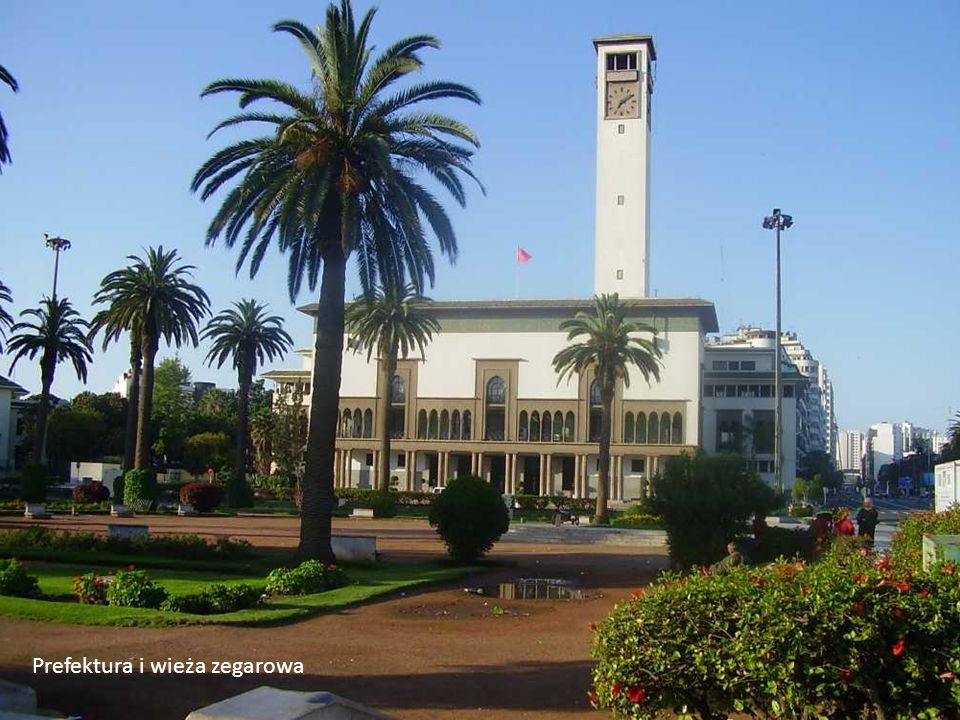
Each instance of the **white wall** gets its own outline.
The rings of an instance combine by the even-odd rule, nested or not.
[[[123,473],[120,464],[92,462],[70,462],[70,480],[72,484],[78,484],[82,482],[101,482],[108,488],[113,496],[114,481]]]

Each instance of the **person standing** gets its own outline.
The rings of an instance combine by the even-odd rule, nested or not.
[[[859,535],[868,538],[871,543],[874,541],[876,527],[879,521],[878,512],[874,506],[872,498],[864,498],[863,504],[856,517]]]
[[[837,535],[842,536],[854,536],[854,529],[853,522],[850,520],[848,508],[839,508],[836,513],[832,531]]]

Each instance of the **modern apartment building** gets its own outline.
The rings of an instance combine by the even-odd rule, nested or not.
[[[837,469],[846,473],[861,473],[864,450],[864,433],[857,431],[845,431],[839,433],[836,457]]]

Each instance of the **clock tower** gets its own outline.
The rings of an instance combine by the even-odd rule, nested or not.
[[[597,56],[597,155],[594,293],[619,293],[622,298],[644,298],[649,294],[649,181],[650,177],[649,144],[651,128],[651,103],[653,87],[653,64],[656,58],[652,37],[645,35],[615,35],[594,39]]]

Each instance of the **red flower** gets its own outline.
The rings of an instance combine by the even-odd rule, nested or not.
[[[957,678],[956,674],[950,671],[948,671],[939,675],[940,678],[943,679],[953,680]]]
[[[894,608],[893,613],[898,620],[902,621],[906,618],[906,614],[902,608]]]
[[[858,583],[858,584],[862,584],[867,580],[866,575],[865,575],[861,573],[856,573],[853,577],[854,581]]]
[[[853,605],[853,609],[854,613],[858,616],[862,616],[864,613],[865,607],[862,602],[855,602]]]
[[[591,623],[590,626],[590,630],[594,632],[596,632],[597,627],[595,623]]]
[[[890,567],[892,563],[892,559],[888,556],[884,556],[876,561],[875,567],[879,569],[886,569]]]
[[[839,669],[838,673],[841,683],[845,685],[848,684],[851,674],[850,670],[846,669]]]
[[[802,571],[805,567],[805,566],[804,562],[800,561],[800,562],[795,563],[794,568],[798,571]]]
[[[911,586],[905,582],[899,581],[891,583],[894,588],[901,592],[908,592],[911,590]]]
[[[865,547],[861,547],[859,552],[862,557],[868,557],[870,552],[868,548]]]
[[[588,698],[590,703],[592,707],[596,708],[598,705],[598,697],[596,691],[590,691],[588,694]]]
[[[621,686],[619,682],[614,682],[614,683],[611,689],[611,693],[612,697],[616,698],[621,695]]]
[[[905,645],[905,639],[901,638],[892,646],[891,651],[893,655],[899,657],[903,652]]]
[[[806,585],[802,585],[801,588],[801,594],[805,596],[809,593],[809,589]]]
[[[764,578],[757,576],[750,578],[752,584],[759,587],[765,584],[765,582]]]
[[[947,574],[951,575],[955,574],[956,570],[957,570],[956,565],[952,564],[947,564],[943,566],[943,571]]]
[[[628,687],[626,693],[629,700],[634,703],[641,703],[646,697],[646,692],[644,688],[635,685]]]
[[[920,591],[919,595],[923,598],[928,598],[930,595],[929,591],[925,589]]]
[[[632,596],[634,599],[638,599],[642,597],[644,595],[644,591],[643,589],[639,589],[632,592]]]

